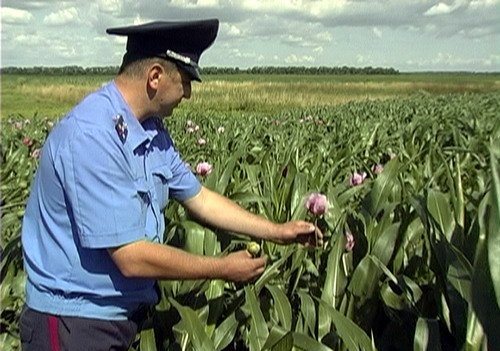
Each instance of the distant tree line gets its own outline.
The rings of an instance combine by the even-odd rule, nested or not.
[[[392,68],[371,67],[371,66],[359,68],[360,67],[350,67],[346,66],[338,67],[332,67],[320,66],[316,67],[294,66],[260,66],[246,69],[227,67],[206,67],[202,69],[202,74],[237,74],[241,73],[254,74],[307,74],[316,75],[335,74],[339,75],[348,74],[399,74],[399,71]]]
[[[229,74],[279,74],[283,75],[292,74],[331,75],[358,74],[392,74],[399,74],[399,71],[392,68],[371,67],[371,66],[361,68],[344,66],[340,67],[330,67],[322,66],[316,67],[294,66],[262,66],[243,69],[236,67],[206,67],[201,69],[201,73],[206,75]],[[32,74],[55,75],[94,75],[98,74],[107,75],[114,75],[119,71],[119,66],[89,67],[85,68],[78,66],[48,67],[39,66],[33,67],[10,67],[0,68],[0,74]]]

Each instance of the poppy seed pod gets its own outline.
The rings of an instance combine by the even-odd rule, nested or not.
[[[246,250],[254,257],[258,256],[258,255],[260,251],[260,246],[258,243],[254,242],[248,242],[246,246]]]

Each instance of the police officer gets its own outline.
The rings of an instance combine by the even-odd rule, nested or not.
[[[116,79],[83,99],[53,130],[46,140],[27,206],[22,229],[23,255],[27,274],[26,303],[21,315],[20,328],[23,350],[127,350],[134,339],[140,322],[134,317],[142,306],[156,304],[159,298],[154,283],[159,279],[221,279],[238,282],[249,281],[264,272],[266,257],[254,258],[246,251],[238,251],[222,257],[198,256],[163,244],[164,220],[163,212],[170,198],[179,201],[192,216],[214,227],[284,244],[298,242],[308,245],[317,245],[315,226],[302,220],[278,224],[246,211],[228,199],[202,186],[180,157],[162,121],[182,100],[191,98],[191,80],[201,81],[198,66],[200,55],[215,41],[219,22],[212,19],[186,22],[154,22],[136,26],[108,29],[107,33],[128,36],[127,49]]]

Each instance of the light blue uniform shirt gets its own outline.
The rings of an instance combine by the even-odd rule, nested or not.
[[[158,298],[154,280],[148,279],[125,278],[111,259],[107,249],[140,240],[162,243],[165,225],[163,212],[170,197],[182,201],[195,196],[201,189],[200,183],[181,159],[160,119],[150,118],[141,124],[134,116],[113,82],[87,97],[78,105],[55,127],[46,140],[28,201],[22,228],[22,243],[25,267],[28,278],[26,290],[27,305],[35,310],[60,315],[108,319],[124,319],[141,304],[155,304]]]

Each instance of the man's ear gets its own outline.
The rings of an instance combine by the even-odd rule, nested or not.
[[[164,70],[162,66],[158,64],[154,64],[149,68],[148,73],[148,87],[151,89],[156,90],[158,89],[159,81],[163,74],[164,74]]]

